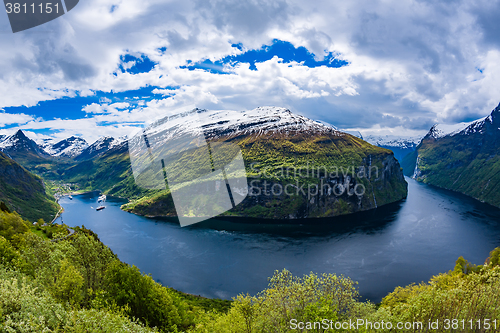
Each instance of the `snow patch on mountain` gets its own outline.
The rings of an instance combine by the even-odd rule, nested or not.
[[[317,120],[315,121],[325,126],[330,127],[336,130],[337,130],[339,129],[335,126],[327,122],[321,120]]]
[[[493,124],[492,114],[490,114],[490,115],[474,122],[461,131],[460,130],[460,134],[465,135],[470,135],[474,133],[483,133],[486,129],[485,125],[487,124],[485,123]]]
[[[86,160],[102,154],[124,142],[123,139],[116,139],[110,136],[106,136],[100,138],[85,149],[79,155],[74,158],[77,160]]]
[[[204,135],[208,138],[215,138],[226,136],[253,135],[251,134],[263,135],[271,133],[281,133],[286,134],[295,132],[316,133],[321,132],[341,136],[346,135],[337,130],[334,126],[317,121],[312,120],[303,116],[294,114],[289,109],[278,107],[259,107],[252,110],[242,111],[194,109],[190,111],[162,118],[149,125],[144,131],[151,135],[166,135],[170,137],[187,134],[192,135]]]
[[[380,136],[370,135],[366,136],[364,140],[374,145],[382,147],[388,147],[406,149],[412,149],[416,147],[420,142],[422,138],[420,137],[402,137],[394,135],[382,135]]]
[[[0,150],[1,150],[15,146],[19,140],[19,138],[18,138],[13,135],[14,136],[5,136],[3,137],[1,142],[0,143]]]
[[[339,131],[346,133],[361,139],[364,140],[364,138],[361,132],[354,130],[339,129]]]
[[[435,124],[430,130],[428,135],[434,138],[434,139],[438,139],[447,136],[453,136],[459,134],[464,134],[466,135],[474,133],[482,129],[485,122],[488,121],[491,123],[491,114],[490,116],[482,118],[481,119],[469,122],[463,122],[455,124]]]
[[[13,152],[18,151],[31,151],[37,154],[41,154],[42,155],[46,153],[41,150],[35,142],[27,137],[22,131],[23,130],[18,130],[15,134],[8,136],[4,137],[0,144],[0,150],[6,152],[4,151],[9,151]]]
[[[81,154],[89,145],[84,139],[73,136],[72,137],[62,140],[54,144],[49,141],[45,140],[45,142],[38,144],[43,148],[45,152],[52,156],[63,157],[69,157],[71,158]]]
[[[106,136],[100,138],[89,147],[89,151],[96,151],[107,150],[111,149],[120,143],[119,141],[112,137]]]

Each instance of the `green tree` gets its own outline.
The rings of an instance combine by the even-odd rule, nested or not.
[[[246,330],[244,331],[247,333],[251,333],[253,330],[254,322],[257,315],[258,307],[258,303],[256,303],[256,299],[247,294],[246,296],[240,295],[236,296],[235,302],[234,309],[241,314],[244,320]]]
[[[61,246],[65,246],[64,251],[71,262],[80,272],[84,280],[84,304],[88,305],[94,292],[103,288],[103,283],[106,271],[111,262],[117,259],[110,249],[90,234],[79,232],[67,242],[61,242]]]
[[[1,210],[0,211],[0,236],[4,237],[8,240],[12,239],[14,235],[20,234],[24,234],[30,230],[27,222],[22,219],[17,213],[11,213]]]
[[[458,274],[461,273],[465,274],[469,274],[472,272],[478,272],[482,267],[481,265],[479,266],[472,264],[466,260],[461,256],[457,259],[454,269],[454,273]]]
[[[10,268],[14,268],[19,265],[19,263],[20,255],[12,245],[4,237],[0,236],[0,265],[2,265]]]
[[[18,272],[0,268],[0,332],[35,332],[102,333],[135,333],[158,332],[155,330],[149,329],[119,313],[112,312],[105,310],[88,309],[76,310],[65,309],[63,305],[57,303],[53,297],[41,285]]]
[[[214,321],[203,323],[198,327],[200,331],[209,332],[289,332],[292,319],[298,322],[314,322],[318,323],[325,319],[333,321],[366,317],[370,313],[374,311],[373,305],[369,303],[361,303],[357,301],[358,295],[355,283],[348,278],[331,274],[325,274],[319,275],[311,273],[302,277],[293,276],[287,269],[277,272],[270,278],[269,287],[256,296],[242,295],[236,297],[229,312],[221,315]],[[309,332],[324,332],[323,328],[317,326],[307,330]]]
[[[60,266],[61,261],[64,259],[64,253],[62,253],[58,247],[58,244],[45,239],[33,233],[31,233],[25,236],[23,248],[21,250],[22,258],[27,262],[26,273],[40,281],[43,285],[48,286],[52,285],[56,274]]]
[[[186,316],[186,310],[185,306],[178,298],[166,288],[153,281],[151,277],[147,275],[142,275],[138,268],[134,266],[129,266],[116,260],[110,266],[106,273],[105,286],[106,297],[111,302],[113,302],[122,307],[127,306],[129,315],[139,319],[149,326],[158,328],[163,331],[175,331],[179,328],[186,328],[194,323]]]
[[[489,262],[494,266],[500,265],[500,247],[498,247],[493,250],[493,251],[490,252]]]
[[[84,280],[82,276],[78,270],[72,265],[71,265],[67,259],[64,259],[61,264],[58,274],[55,276],[55,280],[53,290],[53,294],[56,299],[57,300],[64,303],[67,302],[71,305],[74,306],[80,303],[83,297],[83,292],[82,288],[84,284]]]

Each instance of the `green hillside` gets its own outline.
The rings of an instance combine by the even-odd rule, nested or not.
[[[226,312],[231,303],[225,300],[205,299],[185,294],[163,286],[156,282],[148,275],[141,273],[137,267],[122,263],[110,249],[101,242],[95,233],[84,228],[75,227],[73,234],[69,236],[65,226],[59,226],[60,232],[52,236],[59,241],[41,236],[31,231],[29,222],[24,220],[16,213],[0,212],[0,332],[72,332],[76,333],[91,332],[184,332],[195,327],[196,323],[205,314],[205,310]]]
[[[500,327],[500,309],[497,302],[500,289],[500,247],[493,250],[484,265],[476,266],[459,257],[452,271],[432,277],[428,283],[412,284],[405,287],[397,287],[377,305],[360,299],[357,283],[348,277],[331,274],[311,274],[295,277],[287,270],[276,271],[269,279],[269,287],[254,295],[240,294],[231,301],[204,298],[186,294],[161,285],[135,267],[121,262],[111,250],[101,242],[96,234],[84,228],[74,228],[75,233],[67,237],[67,229],[52,236],[60,241],[53,241],[32,232],[27,221],[22,220],[16,213],[8,213],[0,210],[0,306],[0,332],[117,332],[194,332],[213,333],[292,332],[347,332],[497,332]],[[350,320],[354,323],[355,329],[336,326]]]
[[[5,154],[0,152],[0,201],[4,202],[10,210],[16,211],[25,218],[31,221],[36,221],[41,218],[47,221],[51,221],[59,209],[59,205],[56,203],[54,198],[47,194],[44,184],[41,178],[32,174],[25,169]]]
[[[294,133],[293,135],[271,134],[264,136],[225,137],[211,142],[214,146],[223,142],[237,143],[242,152],[249,181],[256,180],[261,181],[266,180],[282,186],[295,183],[318,184],[321,178],[332,183],[349,181],[352,185],[362,184],[367,191],[361,196],[318,197],[313,205],[303,196],[263,196],[257,205],[250,196],[226,215],[268,218],[285,218],[318,217],[340,215],[373,208],[405,198],[407,193],[407,185],[404,179],[399,165],[389,150],[377,147],[350,135],[306,134]],[[134,201],[130,204],[123,207],[127,210],[141,215],[156,216],[174,216],[176,213],[169,190],[149,190],[138,187],[132,174],[127,146],[123,144],[92,160],[84,161],[66,170],[63,175],[66,181],[79,184],[82,189],[93,190],[98,189],[108,194],[129,198]],[[195,160],[203,155],[194,150],[184,154],[177,164],[170,165],[182,178],[193,179],[201,171],[187,167],[184,161]],[[319,169],[321,174],[307,177],[297,177],[293,175],[294,170],[305,172]],[[291,175],[280,175],[280,170],[293,170]],[[231,155],[227,154],[222,159],[229,159]],[[371,167],[372,174],[368,175]]]
[[[81,190],[85,190],[89,191],[96,190],[100,190],[106,194],[132,199],[151,193],[155,193],[158,191],[150,191],[137,187],[132,173],[130,159],[128,153],[128,145],[124,143],[92,159],[78,163],[61,170],[61,179],[71,183],[78,183]]]
[[[430,133],[421,142],[416,151],[405,157],[402,164],[406,175],[413,176],[420,181],[466,194],[484,202],[500,207],[500,105],[492,113],[484,122],[480,122],[460,133],[436,138]]]
[[[280,219],[286,218],[321,217],[340,215],[370,209],[406,198],[407,186],[400,168],[391,151],[370,144],[351,135],[316,134],[294,133],[289,135],[276,133],[263,136],[257,135],[218,138],[209,142],[214,147],[222,143],[234,143],[241,149],[249,183],[254,180],[261,182],[265,180],[283,187],[297,182],[320,185],[320,180],[342,183],[349,181],[351,185],[361,184],[367,191],[360,197],[344,195],[332,198],[318,197],[314,205],[302,196],[262,196],[257,204],[249,197],[225,215]],[[152,190],[139,187],[132,173],[127,143],[124,143],[95,158],[75,164],[60,172],[62,181],[73,183],[77,183],[82,190],[99,190],[106,194],[127,198],[133,202],[122,208],[137,214],[149,216],[175,216],[176,212],[171,195],[169,190]],[[195,179],[203,172],[190,167],[188,161],[197,160],[204,155],[194,150],[186,153],[169,167],[179,175],[179,179]],[[308,170],[317,172],[309,177],[294,176],[295,171],[304,173]],[[229,162],[232,155],[227,150],[220,158],[224,163]],[[289,175],[281,175],[280,170],[291,170]],[[242,175],[228,175],[236,177]]]

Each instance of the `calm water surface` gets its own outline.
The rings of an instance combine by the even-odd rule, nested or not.
[[[96,232],[102,241],[114,251],[122,261],[135,265],[161,283],[185,292],[209,297],[230,298],[240,293],[256,294],[267,286],[267,279],[275,270],[288,269],[294,274],[301,275],[311,272],[344,274],[359,282],[359,289],[362,296],[377,302],[396,286],[426,281],[433,275],[453,269],[455,260],[461,256],[476,264],[482,264],[492,249],[500,245],[500,210],[462,195],[421,184],[407,178],[409,185],[408,200],[369,213],[342,219],[327,219],[316,225],[271,225],[257,224],[257,219],[245,224],[215,219],[182,229],[175,219],[167,220],[149,219],[121,211],[119,207],[124,201],[108,197],[105,210],[97,212],[97,193],[74,196],[73,201],[63,197],[59,203],[64,207],[63,222],[70,226],[84,226]]]

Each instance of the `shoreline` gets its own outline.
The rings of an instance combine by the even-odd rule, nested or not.
[[[381,206],[364,211],[341,215],[326,217],[315,217],[291,219],[275,219],[259,217],[251,217],[236,215],[221,215],[208,218],[200,223],[204,223],[207,224],[215,220],[237,224],[249,224],[272,225],[288,225],[292,226],[303,225],[325,225],[335,223],[343,224],[346,223],[357,223],[357,222],[372,218],[378,213],[396,212],[401,208],[401,204],[405,202],[406,198]],[[167,221],[173,219],[177,220],[177,215],[144,215],[138,214],[132,211],[125,210],[120,207],[120,210],[132,214],[150,219],[163,220]]]
[[[361,221],[372,218],[378,213],[399,211],[402,204],[407,200],[407,196],[397,201],[363,211],[341,215],[325,217],[313,217],[290,219],[276,219],[261,217],[252,217],[237,215],[223,215],[210,217],[205,220],[200,222],[206,225],[209,225],[217,221],[222,222],[241,225],[286,225],[290,226],[311,225],[315,225],[350,224],[355,224]],[[144,215],[138,214],[131,210],[126,210],[122,207],[131,202],[130,199],[118,196],[108,195],[110,197],[128,201],[120,206],[121,211],[138,216],[154,220],[162,220],[172,222],[173,219],[178,223],[177,215]],[[100,189],[86,191],[74,191],[65,193],[60,197],[72,195],[81,195],[96,192],[103,193]]]

